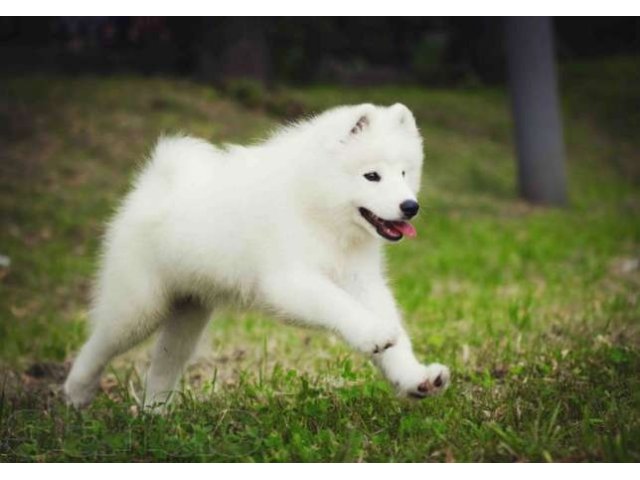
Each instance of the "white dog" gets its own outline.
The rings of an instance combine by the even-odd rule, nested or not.
[[[108,229],[100,272],[97,279],[91,313],[93,333],[78,355],[64,387],[69,402],[77,407],[88,404],[95,394],[103,368],[115,356],[133,347],[160,327],[160,334],[146,381],[145,404],[156,405],[167,402],[215,307],[231,301],[250,302],[285,318],[334,331],[355,349],[369,356],[401,394],[419,398],[445,390],[449,382],[449,368],[439,364],[423,365],[416,359],[391,292],[385,281],[382,244],[416,234],[414,227],[406,221],[416,214],[422,163],[422,140],[411,112],[401,103],[387,108],[367,104],[333,109],[306,121],[282,129],[265,142],[251,147],[229,146],[221,150],[199,139],[186,137],[162,138]]]

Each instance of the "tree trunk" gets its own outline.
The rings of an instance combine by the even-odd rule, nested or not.
[[[506,41],[510,87],[518,162],[518,175],[520,194],[527,200],[534,203],[557,205],[564,205],[567,201],[563,135],[559,107],[551,21],[549,17],[511,17],[506,20]]]

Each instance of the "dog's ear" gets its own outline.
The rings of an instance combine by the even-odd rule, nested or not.
[[[417,129],[415,119],[411,111],[404,105],[400,103],[396,103],[389,108],[391,112],[397,120],[401,127],[406,128],[412,131]]]
[[[349,137],[357,136],[370,127],[371,121],[375,112],[376,108],[373,104],[367,103],[360,105],[354,109],[353,115],[351,118],[356,122],[351,124],[350,133]]]
[[[369,126],[370,122],[369,118],[366,114],[359,117],[359,118],[354,126],[351,128],[350,133],[352,135],[356,135],[363,131],[363,130]]]

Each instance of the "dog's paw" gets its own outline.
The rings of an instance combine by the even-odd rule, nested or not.
[[[97,393],[98,387],[97,385],[83,385],[72,380],[67,380],[63,387],[64,396],[67,405],[78,409],[83,408],[89,405]]]
[[[446,390],[450,383],[450,372],[448,367],[435,363],[424,367],[424,372],[418,382],[406,389],[404,393],[411,398],[420,399],[439,394]]]

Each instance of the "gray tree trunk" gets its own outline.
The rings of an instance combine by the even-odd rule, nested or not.
[[[557,205],[563,205],[567,203],[564,143],[558,98],[558,93],[551,19],[547,17],[511,17],[506,20],[506,45],[513,116],[515,123],[515,134],[518,162],[518,175],[520,194],[527,200],[534,203]]]

